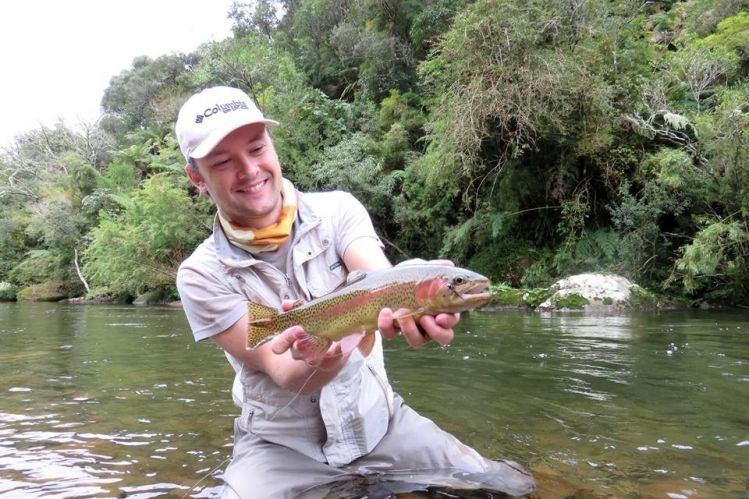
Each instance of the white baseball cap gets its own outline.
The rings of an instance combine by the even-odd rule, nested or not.
[[[179,112],[176,124],[175,131],[180,148],[186,159],[193,158],[202,158],[209,154],[223,138],[235,130],[243,126],[256,123],[263,123],[267,126],[274,126],[280,124],[274,120],[266,119],[256,105],[245,92],[236,88],[221,86],[216,86],[204,90],[191,96],[182,106]]]

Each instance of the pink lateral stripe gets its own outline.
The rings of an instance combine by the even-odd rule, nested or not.
[[[410,282],[400,283],[400,284],[385,286],[381,288],[373,290],[365,290],[353,291],[347,294],[341,295],[342,300],[329,307],[318,310],[317,313],[324,313],[326,317],[349,313],[352,308],[356,308],[364,304],[370,303],[397,293],[400,290],[410,291],[414,288],[414,284]]]

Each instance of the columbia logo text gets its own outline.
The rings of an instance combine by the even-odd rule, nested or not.
[[[248,109],[247,102],[234,100],[228,103],[222,104],[216,104],[213,108],[208,108],[201,114],[196,115],[195,123],[202,123],[204,119],[219,113],[219,112],[228,113],[240,109]]]

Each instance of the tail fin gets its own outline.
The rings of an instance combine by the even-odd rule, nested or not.
[[[279,314],[274,308],[269,307],[253,302],[248,302],[248,323],[247,346],[252,349],[254,349],[266,342],[280,332],[277,327],[274,320]]]

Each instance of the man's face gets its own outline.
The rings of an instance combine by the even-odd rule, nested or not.
[[[264,125],[260,123],[241,127],[228,135],[204,158],[196,159],[197,171],[187,164],[186,171],[191,181],[200,189],[210,195],[225,216],[234,223],[245,227],[262,228],[277,222],[282,205],[281,188],[282,174],[276,151]]]

